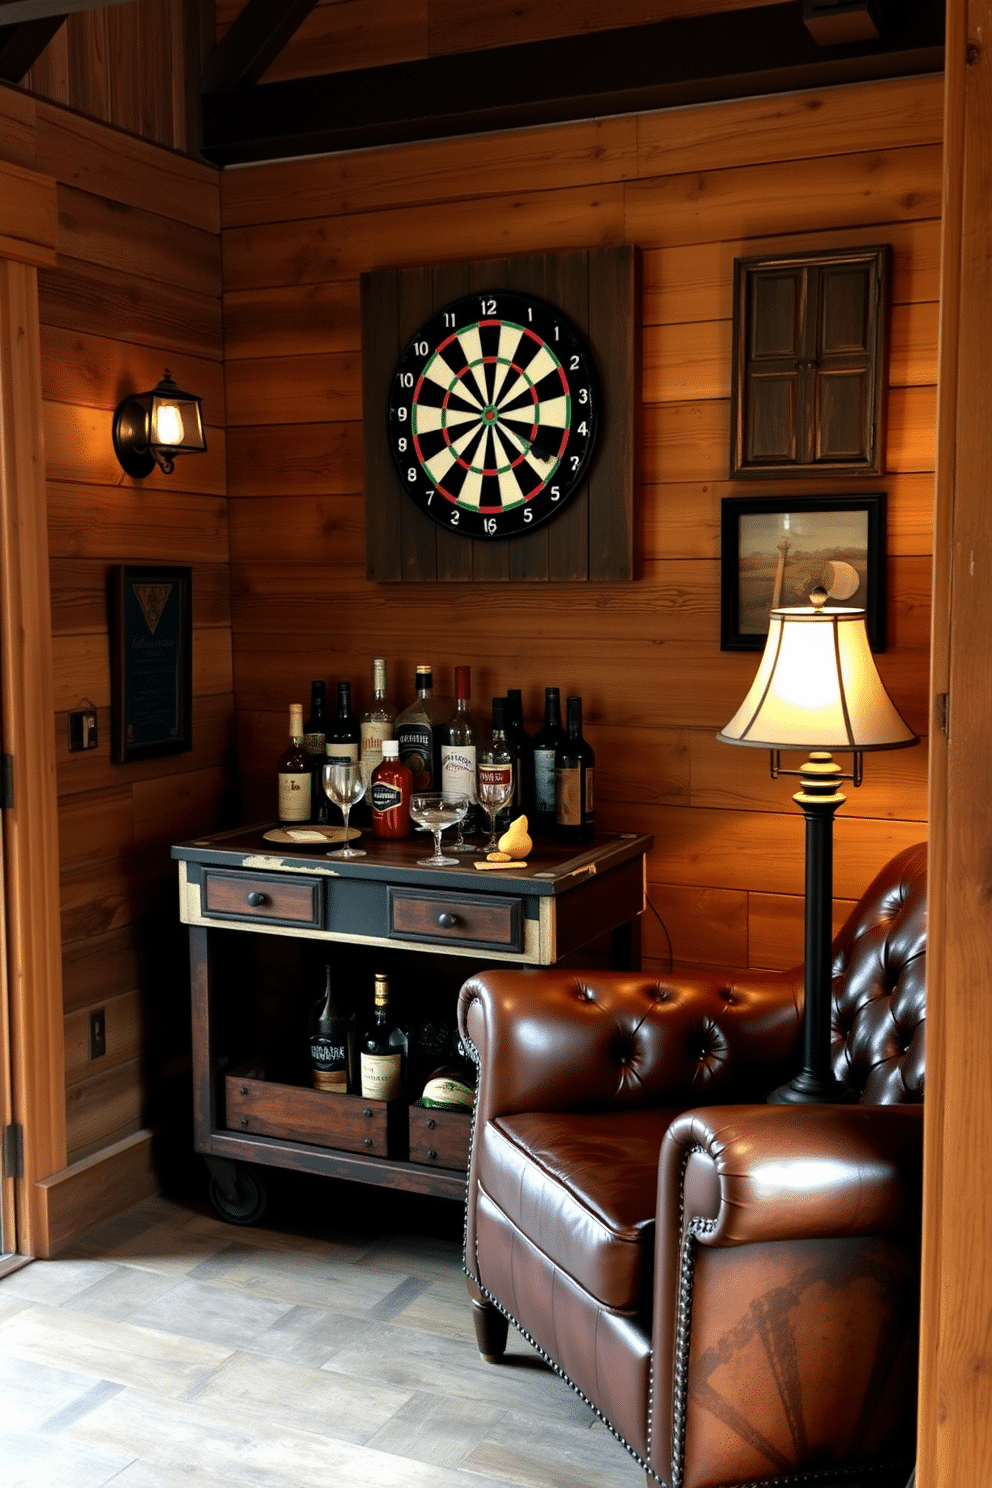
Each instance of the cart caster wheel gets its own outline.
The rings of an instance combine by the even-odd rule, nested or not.
[[[235,1225],[248,1226],[257,1223],[267,1211],[268,1196],[265,1184],[256,1174],[244,1167],[238,1167],[234,1176],[233,1193],[225,1191],[215,1176],[210,1178],[209,1197],[218,1215],[227,1222]]]

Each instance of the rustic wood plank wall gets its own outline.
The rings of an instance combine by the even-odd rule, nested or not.
[[[581,693],[597,763],[598,818],[602,826],[653,831],[649,897],[668,926],[676,962],[787,966],[801,955],[802,825],[787,782],[770,783],[764,755],[718,745],[713,736],[745,695],[758,657],[719,651],[719,512],[725,494],[834,491],[839,483],[730,483],[728,469],[732,265],[734,256],[881,242],[894,245],[894,296],[886,478],[840,483],[841,490],[885,488],[889,497],[889,648],[878,664],[897,705],[919,733],[926,736],[941,177],[941,79],[936,76],[229,171],[222,180],[235,696],[246,813],[271,813],[273,763],[282,745],[288,701],[307,699],[310,678],[352,678],[360,707],[369,695],[372,657],[388,657],[393,700],[409,701],[415,663],[433,661],[440,691],[451,692],[453,665],[471,662],[476,710],[484,716],[492,693],[521,686],[530,726],[536,728],[545,684]],[[358,275],[368,269],[625,242],[643,249],[643,392],[639,513],[642,573],[632,586],[377,586],[364,580]],[[926,741],[921,749],[871,758],[865,785],[839,814],[836,835],[836,891],[841,911],[895,849],[926,836]],[[661,928],[647,917],[646,954],[660,966],[669,954]]]
[[[154,1119],[168,1060],[189,1036],[171,842],[217,826],[231,801],[233,717],[220,277],[218,178],[213,170],[14,90],[0,88],[0,153],[57,180],[60,254],[38,277],[45,421],[61,878],[68,1140],[70,1161],[108,1146]],[[194,602],[194,745],[192,753],[125,766],[110,761],[110,670],[106,590],[109,565],[131,561],[192,564]],[[168,365],[179,383],[203,395],[208,455],[177,461],[175,474],[131,481],[116,463],[111,442],[112,411],[123,394],[153,386]],[[86,705],[96,708],[99,748],[79,755],[68,753],[67,712]],[[89,1016],[99,1006],[106,1011],[107,1054],[96,1063],[88,1059]]]

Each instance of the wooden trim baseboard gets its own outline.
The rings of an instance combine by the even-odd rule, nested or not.
[[[45,1259],[57,1254],[88,1228],[112,1218],[133,1205],[158,1193],[160,1186],[153,1162],[153,1130],[142,1129],[34,1184],[38,1222],[34,1254]]]

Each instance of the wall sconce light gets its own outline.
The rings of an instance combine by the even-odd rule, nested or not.
[[[116,455],[126,474],[139,479],[149,475],[157,463],[165,474],[171,474],[174,468],[174,456],[181,454],[206,452],[200,398],[179,389],[166,368],[163,378],[151,391],[127,396],[116,408],[113,423],[113,442]]]

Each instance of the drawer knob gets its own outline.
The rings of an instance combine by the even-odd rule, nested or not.
[[[437,918],[437,924],[444,929],[453,929],[458,923],[458,916],[448,911],[442,911]]]
[[[247,1085],[241,1085],[239,1088],[239,1092],[242,1096],[246,1096],[249,1093]]]
[[[373,1147],[373,1138],[366,1137],[363,1141],[363,1145],[367,1147]]]
[[[249,1125],[249,1119],[244,1116],[240,1118],[240,1125],[242,1129],[247,1129]]]
[[[432,1117],[426,1123],[429,1130],[434,1130],[436,1126],[436,1122]]]
[[[249,907],[258,907],[264,905],[267,901],[267,895],[260,891],[257,890],[247,893],[247,903]]]
[[[373,1110],[370,1108],[364,1108],[362,1113],[365,1118],[373,1118]]]
[[[427,1158],[432,1161],[437,1159],[437,1151],[433,1149],[428,1149],[427,1154]]]

